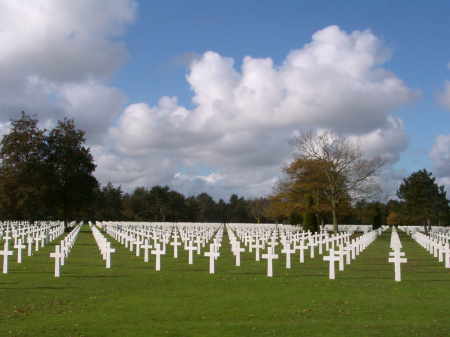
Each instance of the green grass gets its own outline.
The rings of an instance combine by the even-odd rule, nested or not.
[[[208,274],[208,258],[195,256],[193,265],[188,265],[186,251],[176,260],[172,258],[172,251],[162,259],[162,272],[154,272],[154,259],[147,265],[113,240],[118,252],[112,256],[112,270],[105,269],[94,240],[86,226],[80,234],[59,280],[53,277],[53,263],[47,256],[54,246],[49,245],[32,257],[25,257],[22,265],[11,262],[9,275],[0,274],[0,336],[106,337],[151,336],[215,336],[219,337],[254,336],[403,336],[450,337],[450,273],[420,246],[405,236],[400,236],[409,262],[402,266],[402,283],[393,282],[393,265],[387,263],[389,234],[382,235],[342,272],[337,272],[336,281],[328,280],[327,266],[318,255],[312,260],[305,256],[305,264],[298,264],[298,252],[293,259],[293,270],[284,270],[284,260],[276,260],[274,268],[274,278],[265,277],[265,261],[257,262],[246,252],[242,257],[242,266],[236,268],[225,236],[215,275]]]

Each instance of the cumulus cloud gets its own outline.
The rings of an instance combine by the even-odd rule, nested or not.
[[[174,170],[172,178],[168,183],[189,191],[194,186],[223,191],[229,187],[248,195],[269,192],[275,177],[279,174],[282,163],[288,159],[292,150],[288,141],[295,133],[308,128],[328,129],[353,137],[367,156],[381,155],[392,163],[398,160],[400,153],[407,147],[407,140],[402,121],[391,114],[395,109],[417,97],[415,91],[409,89],[396,75],[381,67],[390,57],[389,51],[371,31],[357,31],[346,33],[336,26],[330,26],[315,33],[310,43],[289,53],[281,64],[277,65],[269,58],[255,58],[248,56],[243,59],[240,69],[236,68],[234,60],[212,51],[207,52],[192,61],[186,78],[192,89],[194,108],[190,109],[180,106],[175,97],[162,97],[154,107],[142,102],[127,107],[115,126],[110,129],[109,136],[121,155],[133,155],[136,161],[143,157],[153,156],[155,164],[164,159],[170,161]],[[190,167],[201,164],[204,174],[184,174],[182,169]]]
[[[315,32],[310,42],[290,52],[279,65],[270,58],[256,58],[246,55],[238,68],[233,59],[209,50],[201,55],[186,54],[184,58],[189,67],[186,79],[191,88],[193,109],[180,105],[176,97],[161,97],[156,103],[136,102],[125,107],[125,94],[108,84],[109,78],[126,61],[127,51],[121,40],[127,26],[135,20],[137,7],[134,0],[91,1],[36,0],[32,2],[10,0],[0,2],[0,21],[6,28],[0,35],[2,50],[0,54],[0,134],[8,127],[7,120],[24,110],[36,114],[46,126],[66,116],[73,117],[81,128],[85,129],[97,164],[96,176],[103,182],[111,181],[128,189],[143,185],[168,184],[186,193],[196,193],[206,190],[217,197],[225,197],[232,193],[256,196],[269,192],[284,163],[289,160],[292,150],[289,140],[304,129],[328,129],[354,138],[368,156],[381,155],[393,163],[408,144],[402,121],[391,114],[399,107],[415,98],[416,94],[394,74],[382,67],[391,56],[389,50],[370,30],[346,32],[334,25]]]
[[[443,179],[447,178],[447,181],[450,177],[450,135],[438,135],[433,145],[430,153],[430,157],[433,163],[433,171],[436,176]]]
[[[123,94],[106,84],[111,75],[125,61],[127,54],[126,49],[119,39],[127,25],[135,19],[136,3],[130,0],[96,1],[89,0],[71,1],[47,0],[24,1],[7,0],[0,3],[0,21],[3,27],[0,37],[1,52],[0,57],[0,121],[4,121],[19,114],[21,110],[37,115],[44,123],[67,116],[72,117],[84,127],[93,139],[97,133],[105,132],[109,125],[100,123],[111,121],[114,115],[119,113],[123,106]]]

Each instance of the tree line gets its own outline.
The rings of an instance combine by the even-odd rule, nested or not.
[[[431,225],[448,225],[450,221],[450,210],[445,188],[437,183],[431,173],[426,170],[420,170],[403,179],[397,193],[397,198],[384,203],[377,200],[378,187],[375,177],[385,163],[381,158],[365,159],[356,145],[347,138],[328,132],[319,133],[305,132],[295,141],[297,155],[283,170],[283,177],[276,185],[271,195],[253,199],[247,199],[234,194],[227,200],[216,200],[205,192],[192,196],[186,196],[165,186],[139,187],[128,193],[110,183],[102,187],[93,174],[96,167],[83,131],[77,128],[73,120],[65,118],[49,130],[39,128],[37,119],[23,112],[21,117],[11,121],[10,131],[0,140],[0,220],[36,220],[93,221],[100,220],[133,221],[242,222],[261,223],[268,222],[300,224],[306,229],[317,231],[322,224],[372,224],[376,227],[384,225],[423,225],[428,231]]]

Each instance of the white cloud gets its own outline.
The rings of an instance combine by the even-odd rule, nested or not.
[[[218,197],[233,193],[256,195],[269,192],[283,164],[288,160],[292,150],[289,141],[293,134],[307,128],[328,129],[354,137],[368,155],[383,155],[394,163],[408,144],[402,121],[392,115],[396,108],[412,100],[417,95],[394,74],[382,67],[390,57],[389,51],[371,31],[344,32],[336,26],[327,27],[315,33],[309,43],[290,52],[281,64],[275,64],[271,58],[245,57],[239,70],[234,60],[211,51],[189,58],[189,71],[186,79],[193,91],[193,108],[181,107],[176,97],[163,97],[154,105],[139,101],[124,108],[125,96],[121,91],[108,85],[108,80],[126,59],[127,51],[120,39],[126,28],[136,17],[136,3],[130,0],[92,1],[36,0],[32,2],[10,0],[0,2],[0,21],[5,28],[0,35],[2,50],[0,54],[0,130],[4,129],[8,118],[16,116],[22,110],[37,114],[43,124],[48,125],[65,116],[73,117],[81,128],[86,130],[98,167],[96,173],[102,182],[111,181],[128,189],[141,185],[169,184],[185,192],[196,193],[204,189]]]
[[[292,150],[288,142],[294,132],[308,128],[325,128],[353,137],[367,155],[382,155],[392,163],[398,160],[400,153],[407,147],[407,140],[402,121],[391,115],[392,111],[415,98],[417,94],[410,89],[396,76],[381,67],[390,58],[389,52],[377,37],[369,31],[356,31],[348,34],[333,25],[314,34],[311,42],[300,49],[291,51],[281,65],[275,65],[270,58],[261,59],[248,56],[244,58],[240,69],[236,69],[234,60],[211,51],[206,52],[192,62],[186,78],[193,91],[194,108],[190,110],[179,105],[175,97],[162,97],[155,107],[141,102],[127,107],[115,126],[111,128],[109,135],[121,155],[127,154],[137,162],[152,157],[156,166],[162,160],[169,160],[174,168],[172,179],[164,182],[177,186],[183,190],[190,191],[194,185],[208,189],[220,195],[229,188],[248,195],[269,192],[283,162],[287,160]],[[207,168],[208,174],[179,174],[179,168],[197,166]],[[221,179],[208,181],[207,177],[220,175]]]
[[[106,131],[110,122],[123,108],[123,95],[116,89],[110,87],[105,83],[125,60],[127,56],[126,48],[119,39],[127,25],[135,19],[136,3],[131,0],[98,1],[86,0],[73,1],[43,0],[26,1],[18,0],[5,0],[0,3],[0,20],[2,27],[0,37],[0,44],[2,48],[0,55],[0,122],[12,117],[17,117],[21,110],[38,115],[43,124],[67,116],[74,117],[77,122],[88,131],[88,135],[93,139],[100,133]]]
[[[450,135],[438,135],[433,145],[430,153],[430,157],[433,163],[433,171],[436,176],[440,178],[446,178],[444,177],[450,178]]]

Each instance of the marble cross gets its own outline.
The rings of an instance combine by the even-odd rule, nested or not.
[[[106,268],[109,269],[111,268],[111,253],[115,253],[116,251],[115,249],[111,247],[111,243],[107,241],[106,244],[105,252],[106,254]]]
[[[273,277],[273,268],[272,264],[274,259],[278,259],[278,255],[273,253],[273,247],[268,247],[267,250],[267,254],[263,254],[262,257],[262,258],[267,260],[267,276],[269,277]]]
[[[145,239],[143,244],[142,247],[144,250],[144,262],[148,262],[149,260],[149,249],[153,248],[152,247],[148,242],[148,239]]]
[[[9,251],[8,246],[8,241],[10,240],[5,240],[4,242],[4,246],[3,250],[0,251],[0,255],[3,255],[3,273],[6,274],[8,273],[8,256],[12,256],[13,255],[13,251]]]
[[[210,251],[204,253],[204,256],[209,257],[209,272],[210,274],[214,274],[215,272],[215,260],[219,255],[216,251],[215,245],[214,244],[210,244]]]
[[[181,244],[182,243],[178,242],[178,236],[175,235],[174,237],[174,241],[169,244],[173,246],[173,250],[174,258],[178,258],[178,246],[181,246]]]
[[[54,276],[56,277],[60,277],[60,260],[61,256],[60,247],[61,246],[57,245],[55,247],[55,252],[51,253],[50,252],[50,257],[55,259],[54,265],[55,263],[54,272]]]
[[[193,264],[193,251],[197,249],[195,245],[194,247],[192,240],[191,242],[190,240],[186,248],[189,252],[188,262],[189,264]]]
[[[233,252],[235,255],[235,264],[236,266],[240,266],[240,260],[241,262],[240,256],[241,252],[245,252],[245,248],[241,248],[240,246],[240,242],[238,241],[236,241],[233,248]]]
[[[304,263],[304,252],[308,247],[304,244],[304,240],[301,240],[299,245],[294,247],[296,248],[294,249],[298,249],[300,251],[299,260],[300,263]]]
[[[402,257],[406,256],[405,255],[405,253],[400,251],[401,250],[397,249],[393,251],[395,252],[390,252],[389,255],[391,256],[388,260],[388,262],[393,263],[394,263],[395,279],[395,281],[400,282],[401,280],[401,263],[406,263],[407,259]]]
[[[294,254],[295,252],[295,250],[293,250],[290,248],[290,244],[286,244],[282,250],[281,253],[285,254],[286,256],[286,267],[287,269],[291,269],[291,254]]]
[[[14,245],[14,248],[17,249],[17,263],[22,263],[22,249],[26,248],[26,246],[22,244],[22,240],[19,238],[16,245]]]
[[[323,259],[324,261],[328,261],[329,263],[329,279],[335,279],[335,264],[333,264],[337,261],[339,261],[339,257],[334,254],[334,249],[330,248],[332,249],[329,249],[329,256],[324,256]]]
[[[163,250],[161,250],[160,244],[156,244],[155,247],[155,249],[151,251],[151,255],[152,254],[156,256],[156,260],[155,269],[156,271],[160,271],[161,267],[161,255],[163,255]]]

